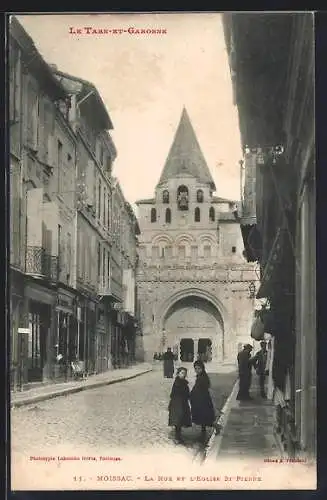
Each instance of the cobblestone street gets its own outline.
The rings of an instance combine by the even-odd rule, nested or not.
[[[161,449],[172,444],[171,430],[167,427],[168,415],[168,399],[173,379],[163,379],[161,367],[157,367],[154,371],[135,379],[74,394],[16,409],[11,412],[12,444],[13,453],[35,454],[40,455],[49,453],[53,447],[69,446],[76,449],[80,447],[95,452],[99,447],[111,449],[155,447]],[[236,377],[235,373],[221,374],[211,374],[212,392],[215,406],[217,410],[221,409],[232,389]],[[192,448],[198,442],[199,428],[184,430],[186,446]],[[190,387],[194,381],[190,377]]]

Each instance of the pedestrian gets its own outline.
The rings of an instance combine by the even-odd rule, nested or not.
[[[250,358],[252,349],[253,349],[250,344],[246,344],[243,348],[243,350],[239,352],[237,358],[238,362],[239,378],[239,391],[237,396],[237,400],[244,401],[250,400],[252,399],[249,392],[251,384],[252,374],[252,363]]]
[[[174,355],[169,346],[163,356],[164,363],[163,364],[164,377],[167,378],[173,378],[174,370]]]
[[[177,443],[182,444],[183,442],[181,434],[182,427],[192,427],[191,413],[189,403],[190,392],[188,382],[186,379],[187,375],[187,369],[181,366],[177,371],[176,377],[172,387],[168,409],[169,415],[168,425],[175,428],[175,439]]]
[[[206,372],[204,363],[200,360],[198,360],[193,364],[196,374],[196,380],[190,395],[192,419],[193,423],[201,426],[201,437],[204,439],[206,435],[206,427],[213,427],[215,420],[215,412],[212,400],[209,392],[210,384],[210,380],[208,375]]]
[[[259,380],[259,384],[260,394],[263,399],[266,399],[265,382],[267,371],[266,373],[267,357],[267,351],[266,344],[263,340],[260,344],[261,348],[251,360],[254,367]]]

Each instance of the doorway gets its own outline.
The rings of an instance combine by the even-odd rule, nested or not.
[[[183,339],[181,339],[180,344],[180,360],[183,362],[193,362],[194,358],[194,343],[193,339],[187,338]]]
[[[207,338],[202,338],[204,339],[199,339],[198,344],[198,359],[204,362],[208,362],[212,361],[212,343],[211,339]]]

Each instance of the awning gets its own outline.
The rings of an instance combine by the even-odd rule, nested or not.
[[[246,256],[248,262],[254,262],[258,261],[261,255],[261,246],[262,248],[261,236],[257,228],[256,224],[249,224],[243,225],[241,221],[241,230]]]
[[[278,281],[278,268],[282,259],[283,246],[283,242],[285,231],[285,229],[279,227],[276,234],[267,262],[264,268],[263,276],[261,280],[261,284],[256,296],[257,299],[265,298],[268,297],[271,291],[272,284],[276,282],[276,278]]]

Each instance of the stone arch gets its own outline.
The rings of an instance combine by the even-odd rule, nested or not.
[[[164,244],[173,245],[173,238],[170,236],[166,234],[161,234],[157,235],[153,238],[151,243],[155,245]]]
[[[217,240],[216,239],[212,234],[208,233],[204,233],[199,236],[199,240],[201,244],[207,243],[216,244]]]
[[[187,233],[182,233],[177,236],[175,240],[175,244],[178,245],[184,243],[191,244],[195,242],[196,241],[194,237],[191,235]]]
[[[162,331],[166,315],[171,307],[177,302],[182,299],[190,296],[194,296],[202,298],[206,300],[212,304],[218,311],[222,319],[224,330],[228,324],[228,313],[226,308],[220,300],[216,296],[209,292],[205,290],[197,288],[186,288],[188,289],[178,290],[173,294],[160,305],[158,317],[158,330]]]
[[[187,288],[189,289],[179,290],[164,301],[159,308],[157,319],[157,331],[160,336],[166,326],[166,322],[170,320],[173,314],[179,314],[179,307],[181,307],[182,314],[186,314],[182,310],[184,306],[193,308],[193,299],[199,305],[201,310],[215,321],[215,326],[211,330],[209,337],[213,338],[216,351],[214,355],[216,361],[221,356],[220,361],[223,361],[225,348],[225,334],[228,323],[227,311],[225,307],[217,297],[208,291],[196,288]],[[205,331],[198,327],[198,332],[197,339],[206,337]],[[171,330],[168,329],[168,335],[167,339],[171,337],[170,339],[179,337],[179,333],[171,335]],[[191,298],[191,304],[186,302]],[[218,344],[222,347],[217,348]],[[220,354],[216,354],[219,350]]]

